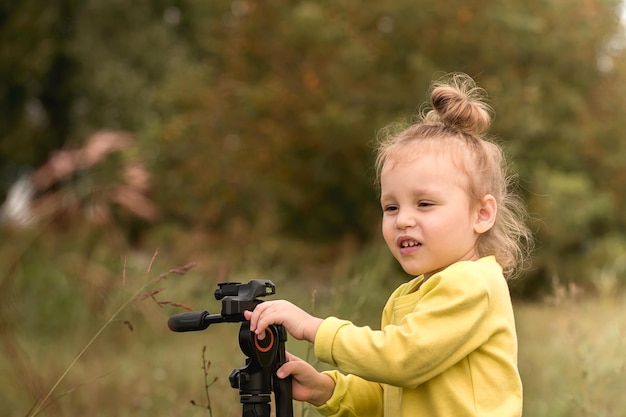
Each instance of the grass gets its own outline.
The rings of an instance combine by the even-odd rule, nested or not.
[[[73,257],[39,262],[40,272],[30,262],[12,270],[13,289],[1,294],[0,397],[3,417],[26,417],[35,403],[50,394],[38,412],[41,416],[219,416],[241,416],[238,392],[229,385],[228,376],[233,369],[242,365],[245,359],[238,345],[238,323],[214,324],[205,331],[179,334],[170,332],[166,325],[169,315],[181,311],[174,301],[216,313],[221,305],[212,297],[216,284],[225,277],[203,265],[183,277],[161,281],[159,271],[169,271],[171,260],[161,256],[155,262],[146,254],[133,254],[127,262],[97,259],[81,262],[80,274],[58,265],[77,265]],[[626,318],[623,313],[624,296],[597,298],[581,296],[574,291],[560,291],[558,297],[539,303],[515,302],[520,348],[519,364],[525,388],[525,417],[612,417],[625,415],[626,368],[623,353],[626,349]],[[305,280],[293,280],[293,270],[276,267],[259,272],[247,264],[245,271],[232,271],[227,280],[246,281],[253,278],[270,277],[277,285],[277,296],[289,299],[319,315],[336,314],[374,327],[389,292],[404,279],[381,247],[372,247],[326,267],[308,270]],[[302,357],[311,356],[307,344],[290,339],[286,348]],[[81,280],[81,273],[98,278],[99,303],[93,303],[92,282]],[[316,416],[312,409],[296,404],[295,416]],[[148,295],[153,288],[158,290],[154,299]],[[145,274],[149,264],[154,273]],[[28,283],[25,278],[38,278]],[[44,280],[53,275],[54,281]]]
[[[585,298],[556,303],[520,304],[516,306],[520,347],[520,368],[525,388],[525,415],[537,417],[614,417],[626,415],[626,399],[622,394],[626,389],[626,318],[623,313],[624,296],[606,298]]]

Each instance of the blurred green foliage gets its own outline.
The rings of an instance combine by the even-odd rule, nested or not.
[[[36,399],[40,399],[83,344],[144,279],[193,260],[199,263],[192,277],[164,283],[159,298],[211,309],[212,291],[218,281],[273,278],[280,295],[322,316],[333,314],[376,327],[387,294],[406,278],[379,238],[379,208],[373,183],[373,143],[380,128],[418,112],[433,77],[451,71],[467,71],[487,90],[497,114],[492,134],[506,149],[532,215],[537,244],[532,269],[511,285],[518,296],[543,297],[554,293],[550,303],[517,303],[520,338],[520,363],[530,416],[612,415],[624,407],[614,400],[623,386],[623,320],[619,320],[622,297],[611,297],[626,286],[626,149],[626,39],[619,17],[621,0],[451,0],[444,2],[393,0],[383,2],[263,0],[58,0],[54,2],[0,0],[0,203],[20,176],[41,167],[61,150],[83,149],[97,131],[131,132],[133,141],[98,165],[76,166],[72,174],[35,193],[41,220],[27,227],[0,216],[0,373],[7,376],[0,399],[10,416],[23,416]],[[167,314],[180,311],[148,300],[136,303],[120,318],[136,325],[132,334],[123,322],[115,324],[55,393],[59,396],[44,415],[106,414],[125,415],[207,414],[205,410],[187,404],[204,396],[198,359],[202,343],[210,342],[211,375],[219,375],[214,407],[217,414],[239,415],[239,404],[225,377],[240,361],[234,327],[217,327],[212,334],[172,335],[165,326]],[[122,199],[119,193],[130,188],[158,205],[159,220],[138,216],[146,201]],[[575,300],[582,288],[603,295],[587,304]],[[290,350],[305,357],[307,348],[290,339]],[[143,168],[151,174],[151,186],[148,193]]]
[[[620,0],[585,0],[572,7],[571,1],[452,0],[445,2],[398,0],[365,4],[357,1],[149,0],[133,1],[63,0],[43,5],[33,0],[0,3],[0,168],[3,195],[24,167],[39,167],[54,150],[80,145],[91,133],[104,129],[129,131],[137,137],[136,157],[148,166],[153,178],[152,196],[162,215],[156,224],[121,217],[116,225],[133,245],[161,245],[185,255],[210,241],[217,247],[254,250],[278,263],[330,260],[333,254],[276,245],[277,236],[335,248],[347,239],[363,249],[378,236],[378,202],[372,183],[372,144],[379,128],[415,113],[425,99],[430,80],[439,74],[458,70],[470,74],[488,91],[497,115],[492,134],[505,146],[532,214],[538,244],[533,268],[513,288],[527,297],[545,292],[554,281],[573,281],[597,290],[598,275],[613,276],[617,286],[626,283],[621,260],[626,243],[626,126],[622,122],[626,101],[626,63],[624,29],[619,20]]]

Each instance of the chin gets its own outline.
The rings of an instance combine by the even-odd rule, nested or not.
[[[406,266],[408,267],[403,266],[403,270],[408,274],[415,277],[424,274],[424,272],[420,269],[413,267]]]

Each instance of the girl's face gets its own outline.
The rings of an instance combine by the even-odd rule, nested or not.
[[[480,234],[485,231],[483,222],[485,215],[478,204],[470,204],[464,173],[455,165],[449,156],[427,154],[407,161],[399,160],[388,160],[381,173],[381,205],[383,210],[382,231],[384,239],[392,253],[407,273],[416,276],[422,274],[427,278],[457,261],[478,259],[477,240]]]

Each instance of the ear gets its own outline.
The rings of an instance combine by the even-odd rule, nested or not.
[[[491,194],[487,194],[482,198],[477,207],[476,216],[474,227],[474,231],[479,234],[482,234],[490,230],[493,226],[495,222],[497,211],[497,204],[495,198]]]

